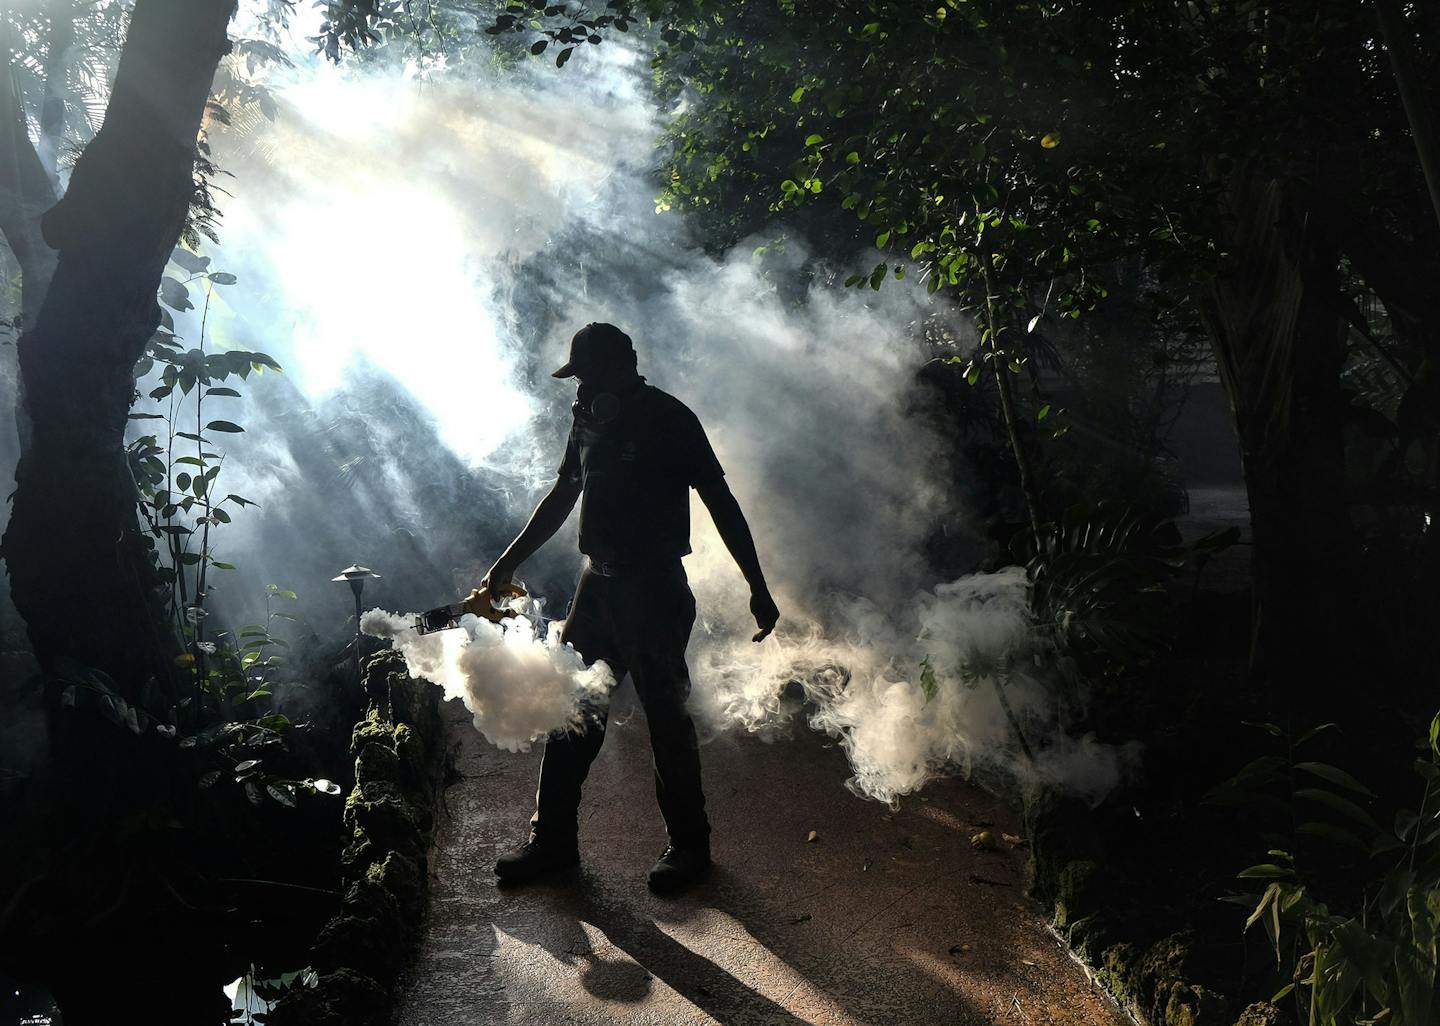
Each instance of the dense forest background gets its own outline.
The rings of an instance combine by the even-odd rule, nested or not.
[[[77,1024],[107,1014],[105,995],[134,981],[185,976],[158,1014],[188,1020],[263,951],[275,969],[331,909],[324,898],[260,905],[236,879],[316,890],[336,871],[349,725],[365,712],[352,675],[350,594],[329,578],[356,560],[378,569],[365,600],[401,611],[435,605],[473,585],[557,465],[570,400],[547,380],[573,328],[594,319],[630,327],[646,373],[699,411],[752,518],[790,630],[761,652],[740,644],[744,601],[703,516],[691,570],[708,621],[693,650],[708,729],[771,730],[795,717],[842,665],[854,706],[819,722],[844,741],[861,791],[890,801],[963,762],[1028,809],[1051,793],[1107,853],[1036,849],[1036,893],[1077,903],[1073,865],[1087,863],[1083,900],[1118,911],[1069,935],[1088,958],[1186,926],[1266,929],[1274,952],[1215,947],[1186,969],[1228,1013],[1263,997],[1299,1020],[1427,1022],[1434,994],[1440,869],[1433,805],[1440,474],[1440,128],[1434,4],[1019,3],[750,0],[581,4],[333,0],[324,3],[28,0],[0,18],[0,232],[6,241],[0,461],[16,475],[4,530],[0,625],[6,819],[15,826],[0,924],[5,973],[46,984]],[[971,573],[971,592],[1024,607],[1026,672],[969,643],[983,624],[943,586]],[[1187,867],[1217,819],[1237,824],[1197,870],[1207,884],[1182,901],[1136,866]],[[530,587],[563,610],[575,568],[560,545],[527,571]],[[902,743],[863,729],[885,714],[876,681],[910,689]],[[1128,807],[1155,813],[1143,837],[1114,814]]]

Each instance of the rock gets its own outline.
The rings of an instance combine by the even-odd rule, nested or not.
[[[1259,1002],[1246,1006],[1233,1026],[1278,1026],[1283,1020],[1280,1009],[1272,1003],[1266,1002]]]

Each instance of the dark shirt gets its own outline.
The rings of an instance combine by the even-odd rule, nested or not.
[[[621,393],[618,414],[601,424],[578,403],[559,477],[583,485],[578,548],[594,561],[621,566],[664,566],[689,553],[689,490],[720,479],[725,474],[696,415],[677,398],[642,382]]]

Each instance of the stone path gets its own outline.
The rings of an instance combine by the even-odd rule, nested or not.
[[[1042,914],[1023,896],[1023,851],[976,852],[968,840],[979,829],[1019,833],[1012,816],[987,794],[960,781],[942,781],[893,810],[845,791],[846,759],[827,739],[802,731],[792,740],[767,744],[750,737],[723,738],[702,750],[717,864],[711,881],[684,898],[663,900],[648,894],[643,880],[665,839],[653,796],[645,725],[628,684],[616,694],[609,735],[587,785],[581,836],[583,867],[565,880],[518,889],[498,888],[489,867],[498,853],[523,838],[533,797],[539,752],[516,756],[495,750],[474,732],[458,702],[446,703],[446,717],[460,745],[460,780],[447,791],[449,814],[435,858],[432,905],[421,952],[399,1009],[402,1026],[464,1026],[502,1023],[769,1026],[957,1026],[985,1023],[1115,1026],[1123,1022],[1044,926]]]

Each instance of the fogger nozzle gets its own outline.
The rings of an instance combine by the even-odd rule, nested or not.
[[[417,615],[413,627],[420,635],[458,627],[462,616],[468,613],[496,624],[504,619],[516,615],[513,609],[508,608],[510,601],[527,595],[525,589],[514,583],[505,583],[495,593],[489,588],[473,589],[467,597],[460,602],[432,609]]]

